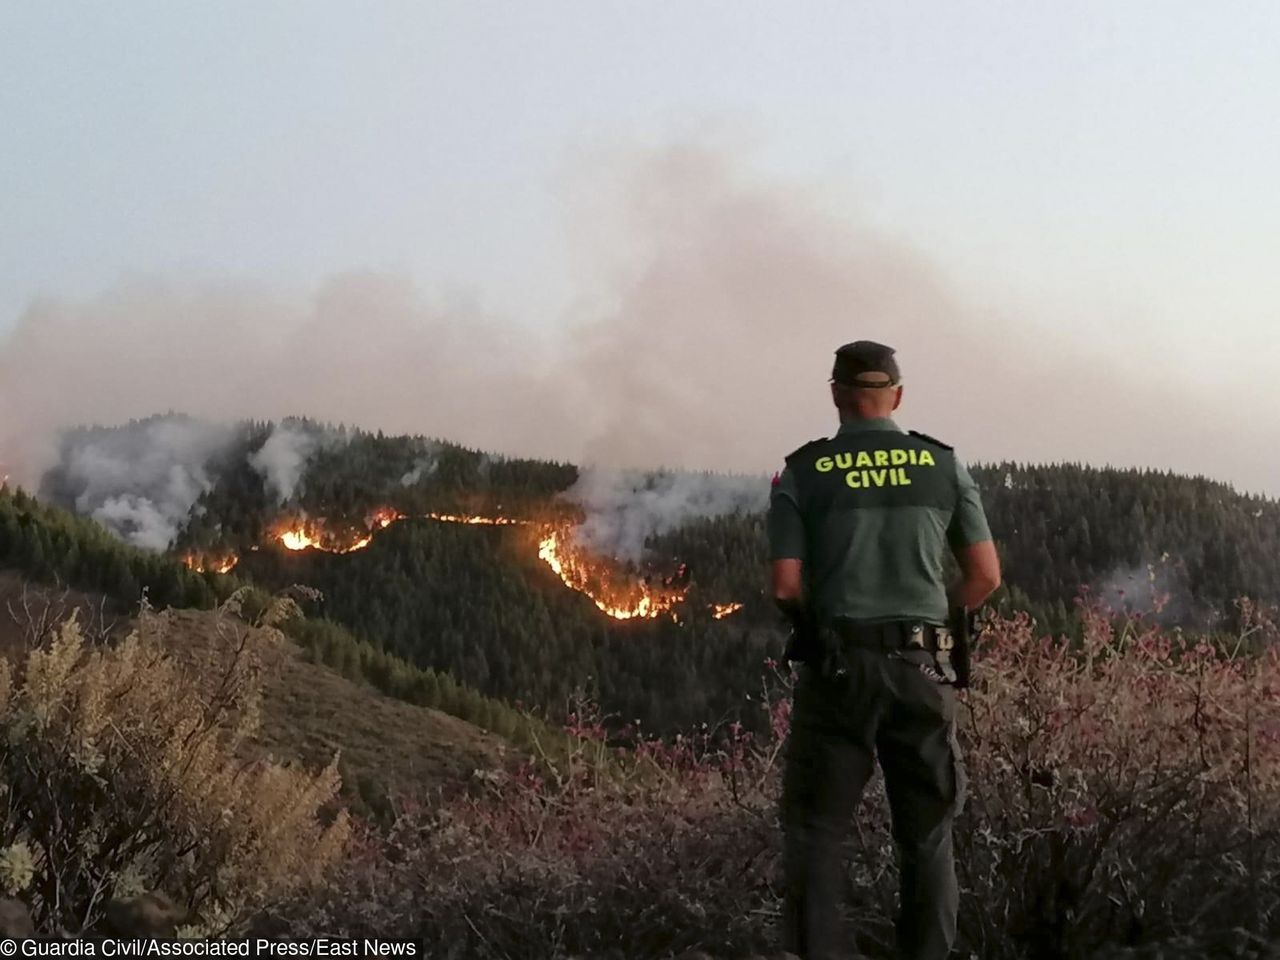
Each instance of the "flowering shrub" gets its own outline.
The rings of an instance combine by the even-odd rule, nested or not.
[[[1229,645],[1187,640],[1137,620],[1115,624],[1096,610],[1084,609],[1082,640],[1041,638],[1025,615],[992,621],[978,652],[977,684],[963,695],[961,736],[969,777],[967,804],[956,830],[962,897],[960,956],[1084,958],[1143,944],[1188,944],[1186,956],[1225,955],[1276,931],[1280,906],[1280,663],[1273,626],[1245,608],[1246,631]],[[570,751],[554,761],[539,756],[509,771],[478,774],[471,797],[443,806],[405,804],[389,834],[363,830],[333,889],[318,899],[296,904],[285,919],[296,931],[403,932],[425,937],[431,956],[658,958],[696,947],[724,957],[769,950],[778,909],[777,776],[788,717],[785,678],[773,672],[758,707],[769,712],[768,734],[755,739],[733,725],[663,742],[629,731],[630,747],[612,746],[601,718],[581,707],[569,717]],[[867,955],[890,957],[896,876],[886,805],[877,783],[857,811],[848,872],[851,929]]]
[[[135,631],[118,645],[87,649],[77,618],[69,619],[15,669],[0,658],[0,884],[28,901],[38,926],[47,933],[83,931],[96,925],[111,897],[161,889],[180,900],[191,916],[190,933],[229,930],[262,904],[320,876],[339,853],[348,829],[343,816],[323,827],[317,815],[337,794],[336,764],[315,775],[263,761],[246,761],[236,752],[257,727],[260,663],[250,644],[250,632],[222,619],[217,644],[193,654],[194,669],[170,655],[173,628],[170,616],[144,611]],[[253,636],[268,643],[277,636],[267,629]]]
[[[973,789],[957,839],[963,882],[970,893],[962,921],[965,939],[979,955],[999,955],[1012,938],[1039,956],[1081,957],[1100,944],[1215,937],[1242,930],[1274,934],[1279,917],[1280,821],[1280,655],[1274,626],[1243,604],[1244,631],[1230,643],[1188,640],[1138,620],[1116,626],[1094,608],[1082,608],[1082,640],[1072,645],[1037,636],[1025,616],[999,622],[982,648],[980,686],[967,696],[966,760]]]
[[[767,943],[775,899],[771,884],[777,840],[772,807],[774,745],[756,744],[738,725],[703,730],[665,742],[630,728],[627,747],[611,745],[601,718],[581,702],[567,717],[568,748],[538,755],[506,771],[477,771],[469,797],[441,807],[402,802],[398,820],[389,833],[358,829],[351,856],[324,897],[295,906],[284,919],[295,934],[319,929],[359,936],[394,930],[425,938],[428,957],[660,957],[695,947],[731,954]]]

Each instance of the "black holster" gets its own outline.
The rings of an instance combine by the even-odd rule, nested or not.
[[[949,631],[952,638],[951,663],[954,674],[953,686],[958,689],[968,688],[971,678],[971,665],[972,646],[977,634],[977,611],[969,611],[962,607],[956,607],[951,610],[949,620]]]
[[[823,655],[823,647],[816,618],[809,609],[783,609],[791,624],[791,630],[782,659],[791,662],[800,662],[815,666],[821,662]]]

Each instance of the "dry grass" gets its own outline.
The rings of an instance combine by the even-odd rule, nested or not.
[[[357,812],[385,814],[388,796],[449,794],[468,781],[476,769],[491,769],[501,765],[508,747],[504,740],[452,715],[390,698],[370,686],[346,678],[327,667],[307,661],[302,650],[287,640],[256,644],[268,661],[261,728],[248,746],[257,754],[316,767],[339,752],[344,797]],[[115,615],[102,596],[27,583],[18,573],[0,572],[0,657],[11,659],[26,652],[42,632],[76,610],[88,637],[123,637],[135,623],[132,618]],[[175,652],[192,663],[203,662],[219,635],[215,611],[173,610]]]
[[[390,698],[372,687],[346,679],[325,666],[308,662],[296,644],[275,640],[268,656],[261,727],[252,747],[279,760],[298,760],[311,767],[339,753],[344,798],[364,812],[382,813],[388,796],[451,793],[470,779],[476,769],[492,769],[502,764],[507,747],[503,740],[449,714]],[[174,611],[174,636],[191,645],[188,656],[217,641],[217,614],[203,611]]]

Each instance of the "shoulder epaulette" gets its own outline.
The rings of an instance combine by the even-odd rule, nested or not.
[[[953,447],[929,435],[913,430],[909,430],[908,433],[913,436],[946,450],[953,450]]]
[[[829,438],[823,437],[807,442],[793,451],[784,458],[788,462],[809,449],[820,444],[827,442]]]

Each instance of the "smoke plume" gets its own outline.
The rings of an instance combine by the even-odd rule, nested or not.
[[[340,442],[339,436],[315,425],[304,424],[294,420],[275,425],[260,449],[249,455],[249,464],[275,493],[279,504],[287,503],[294,495],[308,460],[319,448]]]
[[[69,432],[63,439],[63,455],[56,470],[47,475],[40,493],[46,498],[95,519],[132,545],[160,551],[168,546],[200,495],[212,486],[207,470],[210,461],[229,446],[235,434],[231,427],[185,417],[163,416],[129,424],[123,429],[86,429]]]
[[[1091,590],[1092,595],[1103,608],[1117,615],[1139,616],[1152,622],[1170,626],[1175,625],[1209,627],[1217,617],[1217,612],[1193,601],[1185,567],[1173,561],[1167,554],[1146,565],[1116,567],[1098,580]]]
[[[586,469],[565,496],[583,507],[587,518],[577,532],[585,544],[599,552],[634,561],[642,559],[647,538],[674,530],[695,518],[761,511],[767,504],[769,487],[767,477],[667,471],[648,472]]]
[[[400,485],[404,487],[411,487],[428,478],[434,473],[438,466],[438,457],[434,452],[430,451],[418,459],[411,470],[405,473],[400,479]]]
[[[833,429],[826,384],[833,348],[852,339],[871,338],[897,346],[907,386],[899,421],[949,441],[968,460],[1072,461],[1165,467],[1234,481],[1247,489],[1278,493],[1280,446],[1256,435],[1277,433],[1277,415],[1267,407],[1240,421],[1223,416],[1225,399],[1184,379],[1167,386],[1133,358],[1096,356],[1083,345],[1001,321],[960,296],[941,268],[905,243],[798,186],[752,179],[722,152],[694,144],[634,157],[591,178],[607,188],[572,196],[567,207],[580,295],[559,325],[520,323],[488,315],[476,300],[434,298],[401,276],[364,272],[334,276],[309,295],[240,283],[213,284],[170,279],[131,279],[91,300],[43,299],[30,307],[0,344],[0,463],[29,486],[56,460],[58,431],[77,422],[117,422],[175,408],[218,423],[299,415],[397,433],[420,433],[512,455],[545,456],[608,467],[673,465],[692,470],[772,472],[789,449]],[[127,497],[94,507],[154,543],[167,527]],[[284,435],[261,465],[283,496],[305,451]],[[175,509],[202,480],[190,473],[166,500]]]

